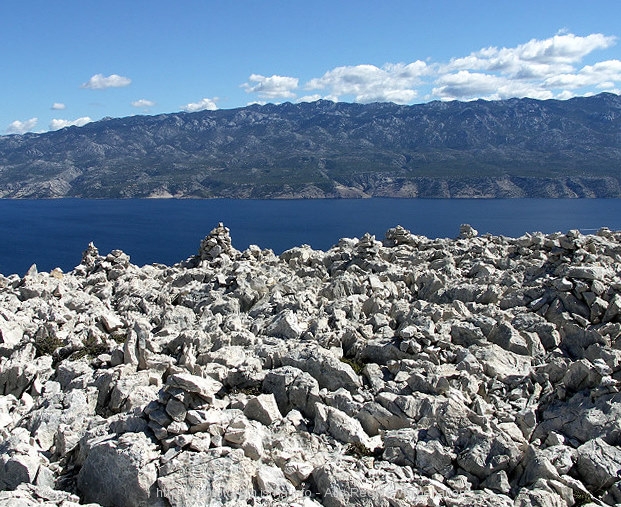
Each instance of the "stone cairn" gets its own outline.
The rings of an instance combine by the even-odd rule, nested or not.
[[[240,253],[235,249],[233,247],[229,228],[224,226],[225,225],[221,222],[201,241],[199,249],[198,256],[201,260],[213,261],[224,256],[231,258],[236,257]]]

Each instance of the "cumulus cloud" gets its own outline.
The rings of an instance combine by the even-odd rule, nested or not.
[[[585,66],[575,73],[561,74],[547,78],[544,83],[547,87],[556,88],[575,89],[584,87],[593,86],[602,89],[614,88],[614,82],[621,82],[621,61],[617,60],[609,60],[607,61],[599,62],[593,65]]]
[[[578,64],[588,55],[596,50],[608,48],[615,44],[617,38],[600,34],[593,34],[583,37],[568,33],[563,33],[547,39],[539,40],[534,39],[513,48],[504,48],[488,47],[464,57],[451,59],[447,64],[439,64],[432,95],[444,99],[502,98],[526,96],[536,98],[568,97],[568,89],[593,86],[608,80],[614,87],[614,82],[621,79],[616,59],[578,69]]]
[[[331,96],[339,97],[343,95],[353,96],[356,102],[390,101],[398,103],[409,103],[417,97],[418,93],[415,87],[422,83],[422,77],[430,73],[427,64],[421,60],[408,64],[386,64],[382,68],[372,65],[362,65],[338,67],[329,71],[319,78],[311,79],[304,87],[309,90],[327,90]]]
[[[288,99],[297,97],[294,90],[298,88],[299,79],[292,77],[273,75],[269,77],[263,76],[259,74],[252,74],[249,78],[249,83],[243,83],[242,88],[248,93],[254,93],[258,94],[259,98],[268,100],[277,99]]]
[[[323,98],[322,95],[318,94],[314,94],[312,95],[308,95],[301,97],[296,101],[298,102],[314,102],[319,100]]]
[[[544,39],[533,39],[513,47],[487,47],[463,56],[456,57],[446,62],[437,62],[417,60],[411,63],[387,63],[380,67],[368,64],[335,67],[319,77],[310,78],[301,88],[308,93],[297,99],[299,78],[274,75],[269,77],[254,73],[242,87],[248,92],[256,94],[259,99],[275,101],[289,99],[301,102],[322,98],[336,101],[347,100],[364,103],[376,101],[388,101],[406,104],[421,98],[425,100],[439,99],[444,100],[501,99],[515,97],[527,97],[543,99],[593,94],[603,90],[613,92],[621,87],[621,61],[609,60],[583,65],[583,60],[595,51],[609,48],[617,42],[617,37],[596,33],[580,37],[564,30],[551,37]]]
[[[51,107],[52,110],[64,110],[66,107],[64,103],[60,103],[56,102],[57,103],[53,103],[53,104]]]
[[[154,106],[155,102],[152,101],[147,99],[140,99],[132,102],[131,103],[132,106],[138,108],[147,109]]]
[[[533,39],[526,43],[512,48],[503,48],[489,47],[473,53],[465,57],[452,59],[443,69],[450,71],[466,69],[471,70],[477,70],[496,71],[508,76],[516,78],[524,77],[529,78],[545,77],[566,70],[573,70],[573,65],[579,62],[586,56],[595,50],[608,48],[615,44],[617,38],[600,34],[593,34],[583,37],[572,34],[563,34],[542,40]]]
[[[52,119],[49,125],[49,130],[58,130],[66,127],[73,126],[82,126],[92,121],[91,117],[82,117],[74,120],[56,119]]]
[[[108,76],[104,76],[103,74],[95,74],[86,82],[82,84],[81,88],[92,89],[103,89],[115,87],[123,87],[127,86],[131,84],[131,79],[116,74],[112,74]]]
[[[217,110],[218,108],[216,104],[218,97],[212,99],[208,98],[204,98],[197,102],[187,104],[181,108],[182,110],[188,112],[196,112],[206,110]]]
[[[436,80],[437,86],[432,89],[432,96],[446,100],[469,100],[476,99],[497,100],[515,97],[529,97],[543,100],[553,98],[553,93],[545,88],[526,82],[519,82],[505,77],[482,73],[474,73],[463,70],[456,73],[442,76]]]
[[[10,134],[22,134],[33,130],[36,126],[38,122],[38,118],[35,117],[24,121],[16,120],[14,121],[7,127],[6,132]]]

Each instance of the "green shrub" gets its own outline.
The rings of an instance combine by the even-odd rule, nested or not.
[[[71,360],[78,360],[85,357],[94,358],[104,353],[108,353],[108,348],[107,344],[100,342],[94,335],[90,335],[85,339],[83,341],[83,348],[76,351],[70,356]]]
[[[44,333],[38,333],[34,343],[37,355],[38,356],[53,355],[56,350],[64,345],[63,341],[55,336],[51,336],[46,332]]]
[[[355,359],[351,358],[342,357],[340,362],[342,362],[349,365],[353,369],[356,374],[360,375],[366,364]]]

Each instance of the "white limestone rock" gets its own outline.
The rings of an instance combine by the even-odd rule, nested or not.
[[[158,476],[156,464],[159,454],[155,446],[143,433],[125,433],[117,438],[113,435],[96,443],[89,450],[83,465],[79,472],[77,484],[80,492],[86,501],[99,503],[103,505],[125,505],[129,507],[142,507],[154,502],[157,498],[156,483]]]
[[[278,408],[274,395],[270,393],[271,394],[264,394],[251,398],[246,405],[244,409],[244,415],[250,419],[256,420],[267,426],[269,426],[275,422],[280,420],[282,416]]]
[[[254,495],[254,491],[252,479],[255,474],[255,467],[251,461],[238,452],[233,451],[225,455],[220,454],[216,449],[206,452],[182,452],[170,461],[160,467],[155,493],[172,505],[206,505],[224,507],[234,507],[246,504]]]
[[[584,483],[589,486],[592,491],[604,490],[610,488],[614,483],[618,481],[621,468],[621,452],[617,446],[609,445],[606,441],[601,438],[596,438],[585,443],[577,449],[576,469],[580,475]]]
[[[318,404],[316,408],[316,414],[314,424],[314,431],[319,434],[326,433],[340,441],[346,443],[352,443],[369,444],[369,437],[364,431],[359,421],[349,416],[337,408]]]
[[[263,496],[270,496],[280,501],[284,500],[295,492],[295,489],[291,483],[286,479],[284,473],[280,468],[273,466],[261,465],[258,469],[256,475],[257,486]]]
[[[207,399],[212,397],[223,388],[221,383],[209,377],[203,377],[186,373],[176,373],[169,376],[166,382],[166,386],[183,390],[191,393],[195,393]]]
[[[243,253],[233,250],[228,230],[221,224],[205,240],[198,255],[174,266],[133,266],[121,250],[102,256],[91,244],[76,271],[43,273],[31,268],[26,276],[0,277],[0,444],[4,448],[0,476],[16,501],[70,505],[72,500],[47,486],[70,488],[66,482],[82,468],[77,480],[82,496],[101,494],[102,503],[172,505],[210,501],[213,505],[266,504],[286,498],[291,505],[406,505],[413,500],[424,505],[571,505],[593,493],[608,504],[621,503],[621,482],[617,480],[621,369],[621,277],[617,268],[621,234],[607,230],[593,237],[578,233],[528,234],[516,239],[490,235],[476,236],[470,227],[457,240],[420,238],[398,227],[388,233],[383,245],[370,235],[342,241],[326,252],[300,246],[278,256],[254,246]],[[129,500],[112,499],[102,484],[120,481]]]

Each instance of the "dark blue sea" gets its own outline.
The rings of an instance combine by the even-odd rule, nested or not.
[[[456,237],[461,223],[469,223],[482,233],[515,236],[537,231],[548,233],[578,228],[584,233],[592,233],[602,226],[621,231],[621,199],[511,199],[507,200],[457,199],[275,200],[93,200],[64,199],[60,200],[0,200],[0,273],[23,275],[34,262],[41,272],[58,267],[68,272],[79,264],[82,252],[91,240],[103,255],[116,248],[125,251],[136,265],[155,263],[173,264],[195,254],[202,238],[220,221],[230,228],[234,247],[242,250],[253,244],[279,252],[306,243],[317,249],[329,249],[342,237],[360,237],[367,231],[382,239],[386,230],[399,224],[416,234],[431,237]]]

